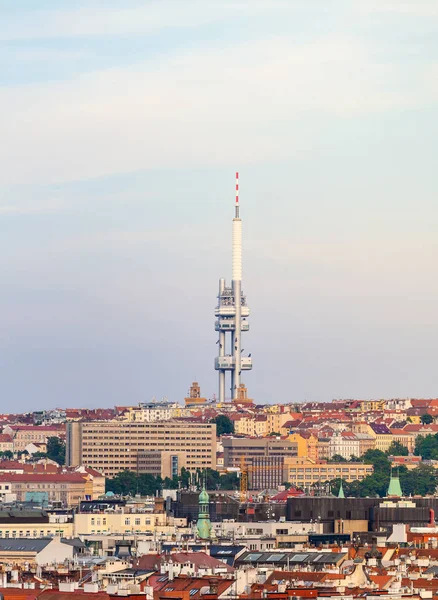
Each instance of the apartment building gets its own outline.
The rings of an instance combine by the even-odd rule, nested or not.
[[[38,538],[59,536],[64,537],[72,537],[74,534],[74,525],[72,516],[64,514],[49,514],[45,511],[40,511],[32,509],[26,510],[19,508],[13,508],[0,510],[0,539],[30,538],[34,539]]]
[[[187,419],[175,420],[166,421],[144,422],[102,421],[83,421],[67,423],[66,465],[74,466],[82,464],[93,467],[108,477],[113,477],[119,472],[125,470],[137,471],[141,463],[146,467],[145,454],[161,452],[167,453],[168,463],[172,473],[179,473],[182,466],[190,470],[216,468],[216,424]]]
[[[55,474],[47,473],[25,473],[21,474],[13,473],[4,473],[0,475],[0,485],[8,486],[11,494],[16,497],[17,502],[22,502],[29,501],[36,493],[40,497],[45,497],[47,503],[53,503],[58,502],[67,507],[78,505],[81,499],[88,497],[91,499],[96,495],[93,492],[93,481],[89,476],[78,473],[59,473]]]
[[[222,441],[224,452],[224,468],[240,467],[243,463],[245,466],[251,466],[253,459],[272,457],[297,457],[297,444],[288,440],[273,437],[261,438],[239,438],[225,437]]]
[[[130,407],[126,407],[126,410],[120,415],[120,419],[126,421],[144,422],[167,421],[177,416],[177,414],[180,410],[178,403],[164,402],[152,402],[150,403],[142,403],[138,406]]]
[[[285,480],[292,484],[292,486],[300,488],[306,488],[315,483],[329,481],[337,478],[341,478],[348,482],[358,480],[362,480],[373,473],[373,466],[361,463],[328,463],[324,461],[313,461],[309,459],[288,457],[284,459],[284,472]]]
[[[165,513],[153,514],[143,512],[117,512],[113,513],[107,512],[95,512],[91,513],[83,512],[75,514],[74,525],[76,535],[123,534],[136,534],[158,532],[161,534],[174,534],[176,526],[186,526],[186,519],[169,519]],[[189,533],[190,529],[186,529],[185,533]]]
[[[243,435],[253,437],[263,437],[267,436],[270,431],[268,431],[269,428],[267,415],[249,415],[247,416],[243,416],[235,421],[235,433],[239,435]]]
[[[412,434],[399,429],[395,429],[391,428],[390,430],[392,434],[392,439],[394,442],[398,442],[407,448],[409,452],[413,452],[415,448],[415,442],[416,436]]]
[[[313,460],[318,460],[318,438],[312,434],[306,431],[300,432],[295,432],[288,435],[288,440],[297,444],[297,456],[300,457],[309,458]]]
[[[9,435],[12,439],[14,452],[23,452],[28,445],[32,443],[39,444],[45,444],[50,437],[57,437],[64,438],[65,434],[65,426],[63,425],[44,426],[40,425],[6,425],[3,430],[3,434]]]
[[[394,440],[393,436],[389,428],[384,424],[371,423],[369,426],[369,434],[375,437],[375,448],[384,452],[388,450]]]
[[[13,452],[13,440],[11,435],[4,433],[0,435],[0,452],[3,452],[8,451]]]
[[[359,440],[354,433],[347,431],[337,433],[330,438],[329,443],[329,458],[333,458],[333,456],[341,456],[348,461],[353,456],[359,457],[360,453],[360,444]]]

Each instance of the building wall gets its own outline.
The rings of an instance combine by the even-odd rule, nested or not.
[[[250,490],[257,490],[276,489],[284,483],[284,461],[283,457],[256,457],[252,459],[251,464],[248,468],[248,486]]]
[[[250,466],[253,458],[270,457],[276,457],[297,456],[297,444],[288,440],[277,439],[275,438],[263,438],[259,439],[249,438],[223,438],[224,456],[224,464],[225,468],[236,467],[240,467],[243,461],[246,466]]]
[[[137,513],[105,513],[79,513],[75,515],[75,535],[86,535],[112,533],[110,534],[139,533],[153,532],[155,531],[175,533],[175,526],[167,523],[167,519],[165,514]]]
[[[185,453],[186,468],[190,470],[216,468],[216,424],[182,421],[167,421],[136,423],[118,421],[82,422],[73,425],[79,425],[77,429],[67,428],[67,446],[71,448],[67,458],[75,457],[79,464],[90,466],[111,477],[126,469],[136,472],[139,453],[150,452],[158,452]]]
[[[337,478],[341,478],[348,482],[356,480],[361,480],[373,473],[373,469],[372,465],[366,465],[362,463],[337,463],[315,462],[308,459],[301,459],[285,458],[284,462],[285,474],[286,480],[294,486],[302,488],[306,488],[315,483],[329,481]]]
[[[13,446],[14,452],[22,452],[29,443],[45,443],[49,437],[63,437],[63,431],[58,428],[52,428],[45,426],[31,426],[13,427],[5,426],[3,433],[10,435],[13,439]]]
[[[308,441],[298,433],[293,433],[288,435],[288,440],[297,444],[297,457],[309,458],[308,453]]]
[[[359,439],[350,437],[344,437],[341,435],[334,435],[329,442],[329,459],[336,455],[339,455],[348,460],[353,456],[359,457],[360,453],[360,444]]]
[[[171,478],[175,475],[179,475],[182,468],[187,468],[187,452],[149,451],[144,452],[140,451],[138,454],[138,473],[146,473],[162,477],[163,479],[167,477]]]
[[[33,481],[29,478],[28,482],[21,481],[17,482],[11,481],[12,493],[15,494],[18,502],[25,502],[27,492],[47,492],[49,502],[60,502],[66,506],[75,506],[88,495],[93,496],[92,482],[87,482],[84,478],[82,481],[72,482],[62,480],[60,475],[60,481],[54,481],[51,479],[47,483],[43,480]]]
[[[69,466],[78,466],[82,465],[82,455],[81,451],[82,447],[82,423],[77,421],[66,422],[66,464]]]
[[[74,534],[73,522],[61,523],[43,523],[39,522],[19,523],[12,523],[0,524],[0,538],[36,538],[57,536],[66,537],[72,537]]]
[[[393,433],[393,441],[397,441],[403,445],[408,448],[409,452],[413,452],[415,448],[415,437],[414,435],[400,432],[400,434],[397,434]]]
[[[256,437],[257,436],[264,437],[270,433],[271,431],[268,426],[268,421],[266,418],[262,419],[255,419],[257,418],[252,416],[250,417],[243,417],[235,422],[235,433],[240,435],[244,435]]]

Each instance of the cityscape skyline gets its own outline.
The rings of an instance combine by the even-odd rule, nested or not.
[[[1,394],[14,412],[60,406],[109,406],[165,397],[181,401],[192,380],[198,380],[206,397],[217,391],[217,375],[212,364],[216,349],[212,321],[217,278],[231,262],[229,220],[235,168],[240,172],[245,213],[245,292],[250,299],[252,321],[243,346],[256,358],[256,368],[245,383],[256,403],[353,398],[436,397],[435,364],[438,284],[434,275],[438,258],[435,160],[438,135],[436,70],[438,62],[435,3],[381,0],[364,4],[335,1],[328,11],[323,2],[208,2],[200,12],[196,2],[170,2],[172,10],[116,1],[56,5],[42,0],[31,6],[19,1],[1,11],[2,79],[3,147],[0,180],[0,221],[3,259],[0,268],[0,342]]]

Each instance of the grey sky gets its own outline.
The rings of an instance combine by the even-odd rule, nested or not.
[[[0,395],[4,412],[56,406],[130,404],[156,396],[180,400],[195,377],[208,397],[218,390],[213,360],[216,351],[213,312],[219,276],[230,277],[234,172],[239,169],[244,238],[244,287],[252,313],[250,334],[245,334],[244,349],[252,353],[255,369],[243,379],[257,402],[320,400],[343,397],[436,396],[437,265],[438,3],[433,0],[341,0],[156,1],[57,2],[19,1],[0,9],[0,134],[0,229],[2,248],[0,263]]]

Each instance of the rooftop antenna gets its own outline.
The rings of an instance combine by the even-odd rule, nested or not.
[[[236,174],[236,192],[235,211],[235,218],[239,218],[240,217],[239,210],[240,206],[239,205],[239,175],[237,171]]]

